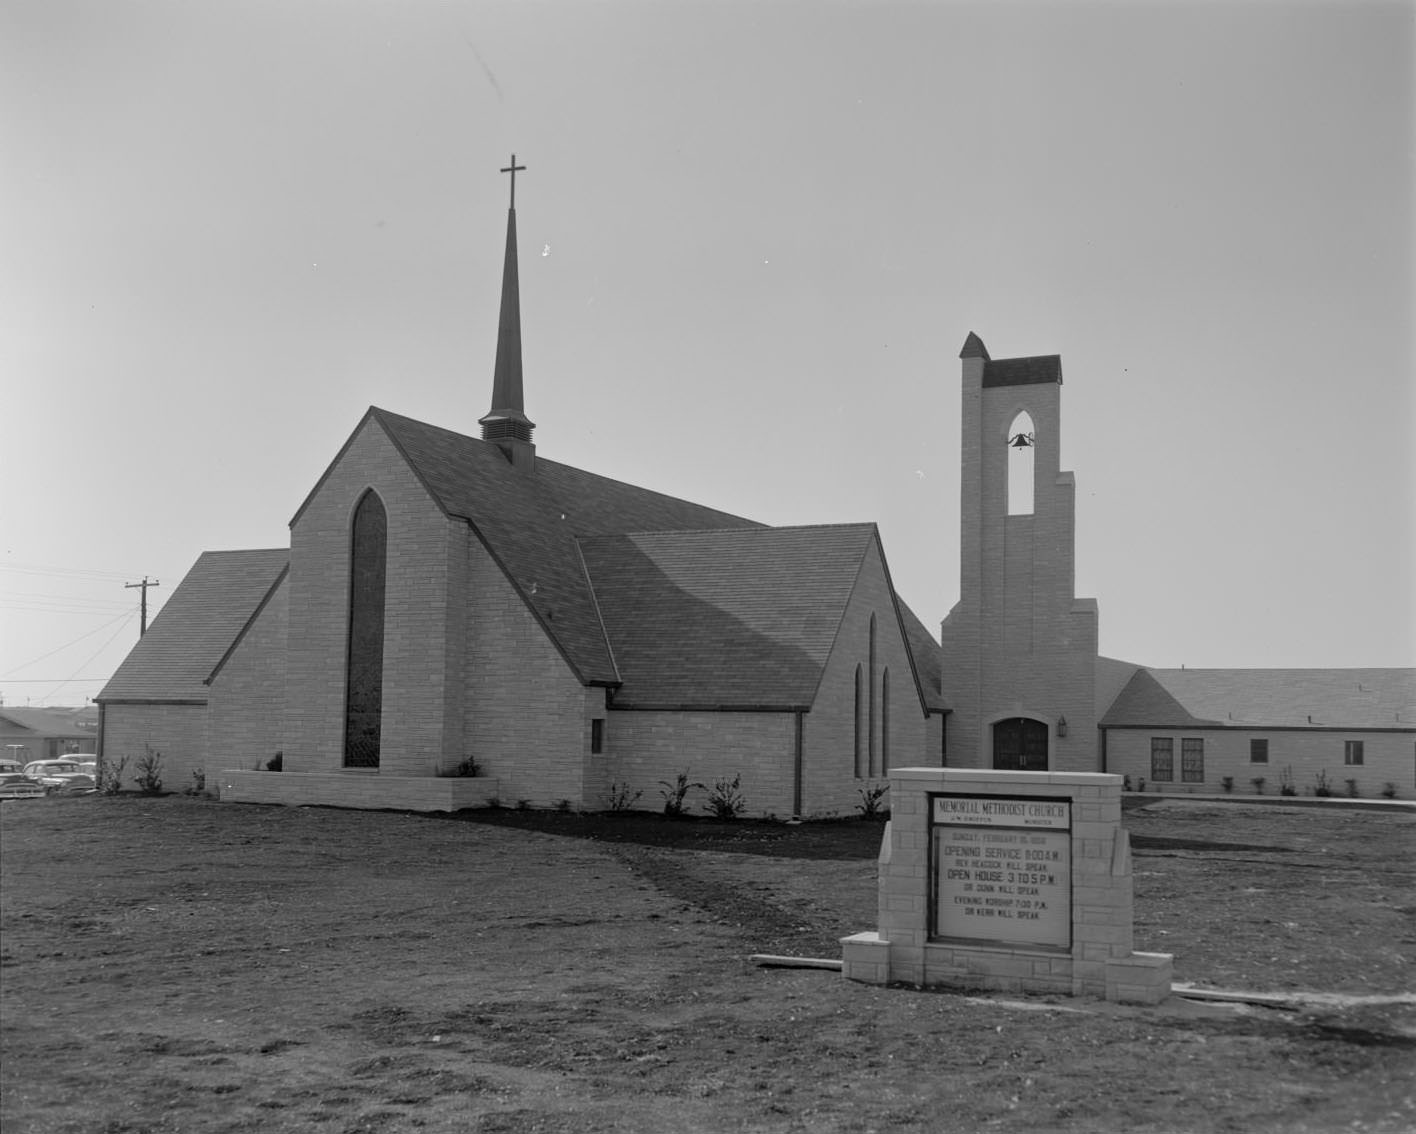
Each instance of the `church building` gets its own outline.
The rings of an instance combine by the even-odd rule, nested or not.
[[[166,789],[202,786],[228,800],[438,810],[492,803],[598,809],[620,802],[657,810],[664,783],[738,784],[748,814],[786,817],[849,814],[892,767],[943,762],[945,708],[937,643],[894,590],[875,524],[772,527],[555,462],[538,453],[523,394],[513,159],[499,328],[490,407],[477,438],[371,407],[290,520],[290,548],[203,553],[101,693],[101,758],[110,767],[160,752]],[[695,788],[685,803],[700,812],[707,796]]]
[[[1098,603],[1075,595],[1075,481],[1060,465],[1062,364],[1058,355],[995,359],[972,332],[962,346],[960,596],[935,640],[896,593],[875,525],[772,527],[555,462],[539,454],[524,403],[513,161],[492,401],[477,438],[371,407],[291,520],[289,548],[204,553],[100,695],[100,755],[109,767],[160,752],[168,789],[203,787],[227,800],[440,810],[487,804],[657,809],[680,776],[695,785],[687,806],[701,810],[713,785],[736,785],[748,814],[785,818],[851,814],[895,766],[1121,773],[1135,789],[1197,792],[1343,789],[1352,794],[1416,794],[1416,670],[1160,670],[1098,656]]]

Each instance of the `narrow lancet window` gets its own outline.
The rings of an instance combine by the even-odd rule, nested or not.
[[[1019,412],[1008,429],[1007,515],[1031,515],[1034,511],[1034,484],[1035,466],[1034,425],[1029,413]]]
[[[345,731],[343,766],[353,768],[378,768],[380,755],[387,538],[386,510],[376,493],[368,491],[360,501],[354,513],[351,543]]]
[[[867,772],[864,759],[864,686],[862,666],[858,663],[855,670],[853,727],[854,745],[854,773],[857,778],[865,778]]]

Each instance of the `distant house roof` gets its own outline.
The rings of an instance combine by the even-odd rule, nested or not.
[[[288,568],[289,552],[283,549],[206,552],[202,554],[100,693],[96,701],[148,700],[206,702],[210,690],[205,683]]]
[[[70,738],[84,738],[92,732],[76,722],[72,710],[62,712],[35,708],[0,707],[0,733],[8,733],[13,730],[7,726],[34,733],[37,737]]]
[[[1135,674],[1100,721],[1103,728],[1266,728],[1387,729],[1416,732],[1416,668],[1374,669],[1143,669]]]

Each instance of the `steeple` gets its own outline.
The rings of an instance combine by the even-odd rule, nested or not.
[[[527,167],[517,165],[514,153],[510,165],[500,171],[511,175],[511,202],[509,208],[501,301],[491,409],[480,421],[483,440],[497,443],[513,463],[519,466],[524,462],[529,466],[534,460],[534,446],[530,440],[534,425],[524,412],[521,338],[520,328],[518,263],[515,215],[515,174]]]

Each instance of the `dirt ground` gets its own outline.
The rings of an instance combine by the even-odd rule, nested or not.
[[[685,1131],[1409,1131],[1416,1128],[1416,1007],[1408,1003],[1275,1009],[1170,1001],[1154,1010],[1063,998],[1015,998],[857,985],[830,971],[758,968],[746,959],[756,952],[839,958],[839,937],[874,926],[878,822],[793,826],[491,810],[447,817],[221,804],[188,798],[123,796],[6,802],[0,809],[3,1058],[0,1062],[0,1123],[6,1133],[180,1131],[478,1132]],[[1231,990],[1407,994],[1416,958],[1416,814],[1160,800],[1127,811],[1136,867],[1137,949],[1174,953],[1177,980]]]

